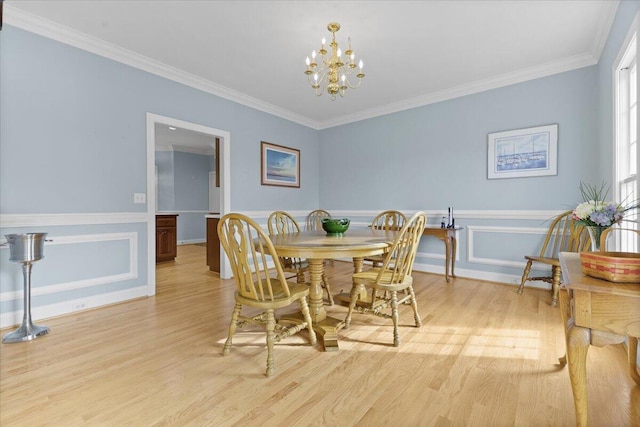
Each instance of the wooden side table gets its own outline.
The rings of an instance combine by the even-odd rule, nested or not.
[[[445,278],[447,282],[450,282],[449,269],[450,267],[451,277],[455,277],[455,258],[457,245],[456,236],[456,232],[462,229],[462,227],[446,228],[426,226],[423,235],[436,237],[443,241],[445,245]]]
[[[564,280],[564,285],[568,292],[560,292],[560,309],[565,326],[567,357],[560,360],[563,364],[568,362],[576,415],[576,425],[587,426],[587,404],[586,365],[587,352],[590,345],[599,346],[622,343],[626,335],[628,344],[628,356],[629,374],[640,387],[640,375],[637,364],[637,348],[640,335],[640,283],[615,283],[590,277],[582,274],[579,253],[561,252],[559,256]]]

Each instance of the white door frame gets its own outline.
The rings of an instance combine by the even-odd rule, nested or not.
[[[148,236],[147,243],[147,266],[148,276],[147,293],[150,297],[156,293],[155,238],[156,234],[155,227],[156,202],[155,173],[155,124],[160,123],[206,134],[220,138],[220,155],[221,199],[220,214],[224,215],[230,211],[230,132],[155,114],[147,112],[146,117],[147,145],[147,232]],[[231,270],[227,259],[221,251],[221,265],[220,278],[231,278]]]

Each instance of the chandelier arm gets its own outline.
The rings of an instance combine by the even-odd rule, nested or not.
[[[360,86],[362,82],[362,78],[360,78],[358,79],[358,83],[355,85],[352,84],[348,78],[344,80],[346,81],[345,82],[348,87],[352,89],[356,89]]]

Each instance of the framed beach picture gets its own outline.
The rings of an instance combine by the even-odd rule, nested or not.
[[[557,152],[558,124],[549,125],[492,133],[488,134],[488,179],[531,177],[557,175]]]
[[[298,150],[262,141],[261,144],[261,185],[268,185],[300,188],[300,151]]]

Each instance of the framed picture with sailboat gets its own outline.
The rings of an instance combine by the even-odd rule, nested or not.
[[[558,124],[547,125],[492,133],[488,134],[488,179],[532,177],[557,175],[557,158]]]
[[[266,185],[292,187],[300,188],[300,152],[299,150],[262,141],[261,144],[261,184]]]

